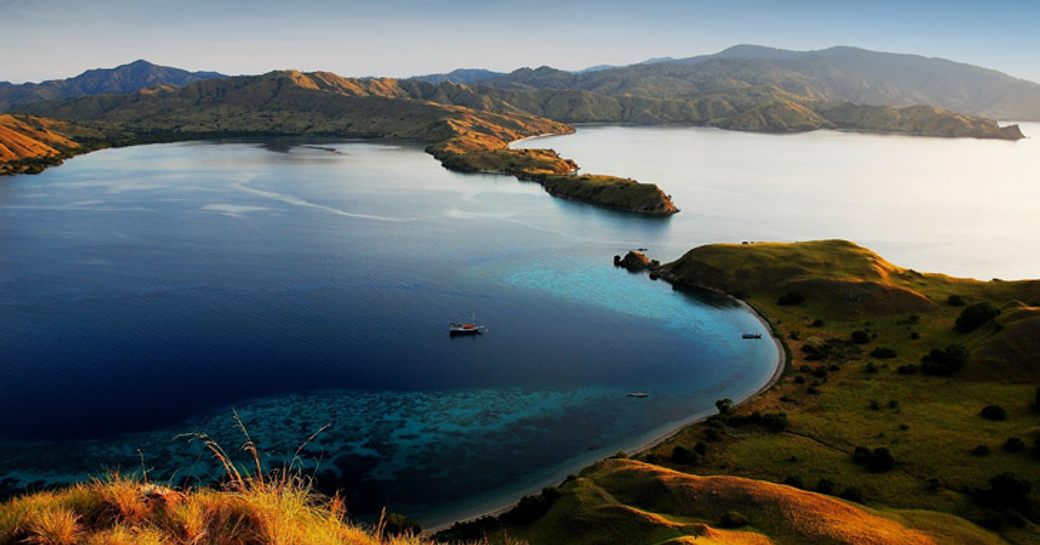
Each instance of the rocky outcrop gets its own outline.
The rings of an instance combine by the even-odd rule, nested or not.
[[[656,269],[655,264],[644,252],[637,250],[631,250],[623,257],[616,255],[614,257],[614,265],[617,267],[622,267],[632,272],[638,272],[646,270]]]

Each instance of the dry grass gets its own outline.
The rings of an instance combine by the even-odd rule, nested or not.
[[[249,464],[237,465],[220,445],[206,435],[195,435],[225,468],[227,482],[221,489],[201,488],[181,491],[148,482],[146,478],[129,477],[116,473],[90,483],[79,484],[57,492],[41,492],[17,498],[0,505],[0,545],[30,544],[41,545],[410,545],[422,545],[429,542],[415,535],[388,535],[382,522],[370,527],[353,524],[348,519],[345,505],[339,497],[329,498],[313,492],[310,479],[290,464],[275,471],[264,471],[257,447],[240,423],[246,441],[241,449],[249,454]]]

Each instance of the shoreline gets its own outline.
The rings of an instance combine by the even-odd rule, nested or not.
[[[789,362],[789,356],[786,347],[767,318],[755,308],[743,300],[716,290],[707,290],[721,295],[736,303],[754,316],[765,328],[770,340],[776,345],[778,356],[773,372],[765,383],[749,395],[739,400],[734,400],[734,407],[740,406],[760,396],[773,388],[783,376]],[[510,511],[523,497],[539,491],[543,488],[562,484],[567,475],[573,474],[574,470],[563,471],[563,478],[557,477],[538,486],[529,487],[519,496],[506,503],[494,502],[494,506],[482,508],[478,511],[444,523],[438,523],[422,529],[421,535],[428,536],[450,528],[456,524],[468,522],[487,517],[496,517]],[[667,430],[654,436],[634,447],[621,451],[630,456],[637,455],[667,441],[688,427],[704,421],[718,413],[713,411],[706,415],[695,415],[669,426]],[[610,455],[581,466],[577,471],[581,471],[612,456]],[[680,289],[678,285],[668,281],[672,286]]]

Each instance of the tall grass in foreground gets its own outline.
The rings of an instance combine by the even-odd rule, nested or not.
[[[236,413],[235,417],[246,440],[242,448],[250,457],[250,469],[239,466],[216,441],[200,433],[191,437],[202,442],[224,468],[227,482],[219,489],[205,487],[180,490],[148,482],[146,470],[139,477],[113,473],[104,478],[56,491],[34,493],[0,504],[0,545],[327,545],[425,545],[429,542],[415,535],[388,535],[383,520],[370,529],[355,525],[347,521],[345,504],[339,496],[330,498],[314,493],[310,479],[290,463],[275,471],[265,472],[257,448]]]

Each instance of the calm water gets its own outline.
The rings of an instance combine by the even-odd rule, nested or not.
[[[232,452],[241,441],[230,414],[234,406],[272,463],[279,463],[321,425],[332,425],[301,453],[302,462],[326,488],[347,487],[352,513],[364,515],[387,505],[432,524],[510,498],[620,449],[631,448],[686,419],[707,413],[719,397],[744,398],[767,382],[778,357],[773,343],[740,341],[741,332],[763,330],[752,315],[721,300],[680,294],[661,283],[611,267],[612,255],[641,246],[666,259],[678,255],[675,221],[628,216],[551,198],[537,186],[503,177],[449,173],[418,148],[360,143],[322,144],[329,149],[280,143],[188,143],[102,151],[77,158],[42,175],[0,179],[0,415],[0,490],[6,493],[84,478],[110,468],[137,469],[142,456],[153,479],[210,479],[220,475],[203,451],[177,434],[199,430],[216,436]],[[491,329],[481,338],[449,339],[445,324],[474,314]],[[626,398],[634,390],[652,392],[649,399]]]
[[[756,240],[787,241],[841,237],[867,245],[895,263],[920,270],[987,279],[994,277],[1007,279],[1040,278],[1040,123],[1023,123],[1023,133],[1034,138],[1014,142],[870,135],[827,131],[788,135],[742,133],[703,128],[582,127],[573,135],[520,142],[521,147],[549,146],[576,160],[586,171],[611,173],[659,183],[683,211],[647,240],[662,254],[678,255],[696,244],[724,241]],[[611,236],[621,236],[618,229],[610,229]]]
[[[703,242],[853,238],[904,266],[983,278],[1040,277],[1040,147],[1034,139],[1012,143],[827,133],[775,136],[686,128],[582,127],[576,135],[520,143],[552,146],[589,169],[659,182],[684,211],[666,221],[636,217],[548,197],[538,186],[503,177],[450,173],[417,148],[359,143],[322,144],[329,149],[273,143],[173,144],[104,151],[83,156],[41,175],[0,179],[0,415],[0,492],[39,487],[100,473],[104,467],[138,468],[142,455],[154,479],[212,478],[220,474],[198,446],[175,436],[196,430],[213,434],[232,449],[240,442],[230,413],[234,406],[275,464],[324,424],[332,426],[302,453],[303,464],[327,487],[347,487],[353,513],[373,513],[385,504],[432,524],[513,498],[598,458],[638,445],[682,421],[711,411],[715,399],[744,397],[768,381],[777,355],[772,343],[740,341],[741,332],[762,330],[753,316],[718,299],[689,296],[610,266],[611,256],[637,246],[666,261]],[[491,329],[482,338],[448,339],[445,322],[474,314]],[[648,400],[625,398],[633,390],[652,392]],[[1026,134],[1040,134],[1040,125],[1025,125]]]

